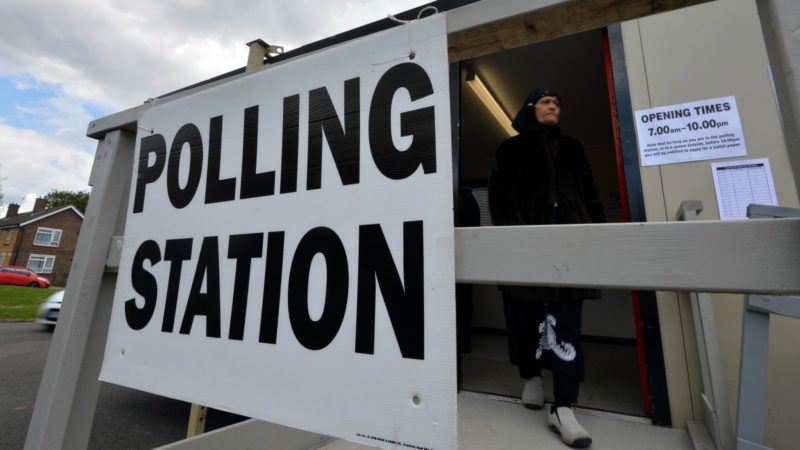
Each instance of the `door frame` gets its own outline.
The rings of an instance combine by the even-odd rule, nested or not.
[[[634,113],[632,108],[622,34],[619,23],[606,26],[603,31],[603,45],[606,64],[609,97],[614,133],[623,212],[626,221],[635,222],[647,222],[637,147]],[[655,425],[672,426],[659,318],[655,292],[651,291],[631,291],[636,321],[637,351],[639,357],[640,379],[644,407]]]

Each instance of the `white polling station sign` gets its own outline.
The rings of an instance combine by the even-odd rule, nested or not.
[[[745,142],[735,97],[731,96],[686,103],[671,105],[636,111],[637,136],[640,153],[640,162],[642,166],[648,166],[742,156],[747,154]]]
[[[156,105],[141,117],[123,247],[101,380],[286,425],[385,448],[450,449],[456,447],[456,372],[451,143],[446,31],[441,14],[269,68],[172,102]]]

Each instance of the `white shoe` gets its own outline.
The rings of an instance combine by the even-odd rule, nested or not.
[[[543,408],[544,402],[542,383],[542,376],[535,376],[537,377],[532,377],[526,380],[521,398],[524,406],[529,409],[539,410]]]
[[[574,448],[586,448],[590,446],[593,441],[587,431],[579,424],[571,408],[567,407],[559,407],[551,406],[549,413],[549,424],[551,430],[559,434],[562,440],[565,444]]]

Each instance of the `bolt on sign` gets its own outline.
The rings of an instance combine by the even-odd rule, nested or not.
[[[101,380],[256,418],[384,448],[456,448],[456,396],[452,181],[448,71],[444,16],[437,15],[272,67],[150,109],[140,118],[122,254]]]

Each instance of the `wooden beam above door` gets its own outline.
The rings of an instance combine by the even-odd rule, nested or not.
[[[598,28],[612,24],[708,2],[709,0],[578,0],[560,3],[546,8],[457,31],[448,34],[448,45],[449,61],[454,62],[514,48],[574,33]],[[481,2],[488,7],[490,2]],[[452,14],[458,14],[457,9]]]

